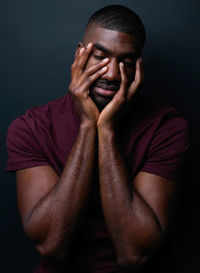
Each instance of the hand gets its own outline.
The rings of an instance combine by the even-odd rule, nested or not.
[[[96,126],[97,121],[99,116],[99,111],[95,104],[92,100],[89,95],[89,89],[92,84],[96,81],[98,77],[102,76],[107,70],[106,66],[110,60],[108,58],[90,67],[85,68],[92,50],[93,45],[90,42],[86,48],[82,47],[78,52],[73,64],[71,68],[71,82],[69,86],[69,90],[71,93],[74,100],[76,109],[78,113],[81,123],[85,123],[90,122]]]
[[[142,58],[139,58],[136,63],[136,67],[135,78],[131,85],[127,89],[127,80],[126,75],[124,69],[124,64],[122,63],[119,64],[120,68],[121,80],[120,88],[113,98],[109,103],[103,110],[99,116],[99,118],[97,124],[98,129],[107,129],[113,131],[115,130],[121,114],[130,106],[131,100],[136,92],[137,92],[142,83],[144,79],[144,74],[142,62]]]

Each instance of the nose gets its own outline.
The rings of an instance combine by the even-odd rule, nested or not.
[[[102,74],[102,78],[107,80],[110,81],[120,81],[121,79],[119,64],[117,60],[113,58],[114,59],[110,59],[110,61],[107,66],[108,68],[107,72],[103,75]]]

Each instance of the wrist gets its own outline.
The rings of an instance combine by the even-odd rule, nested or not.
[[[105,123],[97,122],[97,128],[98,132],[108,133],[109,134],[113,134],[115,130],[114,129],[114,128],[113,124],[109,122]]]
[[[113,138],[115,134],[115,132],[112,126],[108,125],[107,126],[103,125],[105,126],[101,125],[97,125],[98,136],[99,135],[101,137],[105,137],[106,139],[111,138]]]
[[[91,130],[96,131],[96,123],[94,121],[86,120],[85,121],[81,121],[80,126],[80,130]]]

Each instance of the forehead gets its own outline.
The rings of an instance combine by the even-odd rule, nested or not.
[[[94,44],[96,43],[100,44],[109,50],[116,53],[117,54],[121,54],[129,52],[133,52],[134,53],[138,51],[139,51],[138,45],[139,47],[138,39],[135,37],[131,35],[121,32],[115,30],[111,30],[103,28],[92,26],[85,32],[83,42],[85,46],[90,42]]]

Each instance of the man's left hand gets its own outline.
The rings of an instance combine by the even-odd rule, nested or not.
[[[136,61],[136,65],[135,78],[131,85],[127,88],[127,80],[126,75],[124,69],[124,64],[122,63],[119,64],[121,77],[121,81],[120,88],[113,98],[109,103],[102,111],[99,117],[97,124],[98,129],[105,129],[110,131],[114,131],[119,121],[121,113],[126,110],[128,106],[129,106],[134,95],[138,90],[142,83],[144,79],[144,74],[143,69],[142,58],[140,58]]]

